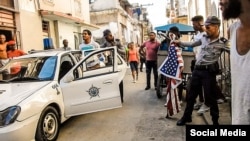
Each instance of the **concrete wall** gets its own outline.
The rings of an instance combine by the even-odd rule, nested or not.
[[[102,38],[102,31],[108,28],[112,31],[115,37],[120,39],[125,46],[128,42],[132,42],[139,43],[143,42],[142,39],[141,34],[137,32],[143,31],[142,26],[138,26],[138,21],[130,16],[131,13],[129,13],[123,9],[122,9],[120,5],[119,0],[97,0],[90,6],[91,14],[90,12],[91,23],[95,24],[102,27],[98,31],[93,31],[93,35],[97,38]],[[111,23],[116,23],[114,24],[109,24]],[[141,28],[140,30],[138,29]]]
[[[89,0],[53,0],[53,3],[50,3],[49,0],[18,0],[18,4],[20,12],[16,14],[16,18],[17,32],[20,34],[21,46],[24,51],[27,52],[32,49],[40,50],[44,50],[43,43],[43,39],[47,37],[43,35],[42,26],[42,20],[49,21],[50,25],[50,36],[53,40],[53,44],[55,48],[62,47],[62,39],[69,39],[69,46],[74,49],[79,47],[78,46],[81,41],[81,35],[79,34],[82,30],[86,28],[86,27],[75,26],[74,24],[70,24],[63,21],[57,21],[41,17],[39,11],[41,9],[50,11],[54,11],[63,13],[67,13],[75,17],[90,23]]]
[[[40,9],[43,9],[51,11],[56,11],[66,13],[72,13],[73,15],[72,10],[74,6],[72,3],[72,0],[52,0],[50,3],[50,0],[37,0],[39,1]]]
[[[68,13],[75,17],[82,19],[88,22],[90,21],[89,14],[89,0],[53,0],[53,3],[47,2],[51,0],[39,0],[40,4],[40,9],[45,9],[51,11],[56,11],[64,13]]]
[[[74,37],[75,33],[81,33],[81,31],[79,31],[79,28],[70,25],[62,22],[58,22],[58,27],[60,30],[58,31],[59,39],[58,37],[59,41],[59,47],[62,47],[63,46],[62,41],[63,43],[63,39],[68,39],[69,42],[69,46],[73,49],[75,49],[75,41],[74,43],[75,38]],[[80,37],[77,38],[81,41],[79,42],[82,42]]]
[[[189,19],[190,19],[194,16],[198,15],[202,15],[204,18],[205,19],[209,16],[214,15],[212,16],[217,16],[221,19],[222,19],[221,16],[221,11],[219,9],[219,0],[203,0],[205,1],[199,0],[187,0],[186,3],[187,3],[188,11],[188,15]],[[190,21],[188,22],[191,23]]]
[[[19,3],[19,10],[20,10],[19,14],[16,14],[16,19],[17,31],[20,33],[22,50],[23,50],[26,52],[32,49],[43,49],[43,42],[42,27],[42,23],[41,18],[37,12],[36,9],[34,2],[24,3],[28,1],[20,0]]]
[[[101,11],[109,9],[112,9],[119,8],[119,0],[95,0],[94,4],[90,6],[92,8],[89,10],[94,11]]]
[[[207,14],[206,10],[207,12],[206,0],[202,1],[204,0],[200,1],[202,0],[187,0],[188,14],[188,24],[192,25],[191,24],[191,18],[197,15],[202,15],[204,18],[205,20],[207,16]]]

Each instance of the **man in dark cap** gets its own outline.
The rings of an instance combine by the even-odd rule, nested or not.
[[[184,114],[180,120],[177,123],[178,127],[186,124],[186,122],[192,122],[192,113],[196,97],[197,97],[200,85],[201,83],[204,90],[204,96],[206,101],[210,107],[210,114],[212,118],[213,125],[219,125],[218,121],[219,117],[219,109],[217,104],[216,83],[216,76],[219,70],[218,62],[217,62],[223,50],[224,51],[229,51],[229,48],[227,47],[224,39],[219,37],[220,31],[219,33],[220,21],[216,16],[210,16],[205,20],[206,35],[200,39],[193,42],[189,42],[173,41],[177,44],[181,46],[187,46],[194,47],[200,45],[201,50],[198,55],[192,75],[190,85],[190,89],[187,95],[187,102]]]
[[[101,45],[101,48],[115,46],[117,47],[117,50],[120,56],[125,60],[126,60],[126,52],[124,46],[123,47],[119,39],[115,39],[113,35],[112,36],[112,32],[108,29],[107,29],[103,31],[103,36],[105,39],[105,41],[103,45]]]
[[[117,51],[120,56],[126,61],[127,60],[126,57],[126,51],[124,47],[125,46],[121,46],[123,45],[121,44],[119,39],[115,39],[113,35],[112,36],[112,32],[108,29],[107,29],[103,31],[103,35],[106,41],[105,41],[103,45],[101,45],[101,48],[116,46],[117,47]],[[123,98],[123,92],[124,94],[123,87],[123,81],[121,81],[119,85],[120,92],[121,98],[122,103],[124,101]],[[113,56],[109,55],[107,57],[107,61],[109,62],[113,62],[112,61]]]

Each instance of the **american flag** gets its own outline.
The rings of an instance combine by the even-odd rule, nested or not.
[[[165,76],[174,80],[172,83],[172,88],[176,88],[180,83],[181,85],[182,80],[181,73],[181,67],[185,66],[184,65],[184,62],[181,54],[181,50],[178,48],[173,44],[169,47],[169,51],[168,56],[163,62],[159,68],[158,71]]]
[[[184,65],[184,62],[181,54],[181,50],[178,48],[173,44],[169,47],[169,50],[168,57],[164,60],[159,69],[159,72],[165,76],[166,76],[167,88],[166,104],[165,105],[167,108],[167,117],[170,116],[177,114],[181,109],[180,103],[178,98],[177,87],[179,85],[182,83],[181,71],[181,67],[185,66]]]
[[[181,111],[181,107],[178,96],[177,88],[171,88],[172,78],[170,78],[168,82],[167,80],[167,88],[166,103],[165,105],[167,109],[167,117],[170,116],[172,116],[180,112]]]

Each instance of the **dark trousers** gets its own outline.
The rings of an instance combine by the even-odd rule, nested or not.
[[[196,97],[198,96],[200,85],[201,83],[204,90],[204,94],[205,100],[208,105],[210,108],[210,114],[212,117],[212,121],[217,124],[219,116],[219,111],[216,99],[217,99],[216,86],[216,74],[211,72],[207,70],[197,70],[195,68],[192,74],[190,86],[190,91],[188,92],[187,99],[187,104],[184,113],[183,118],[191,118],[192,113]]]
[[[145,64],[146,60],[141,58],[140,61],[140,70],[141,72],[143,68],[143,64]]]
[[[200,84],[200,85],[197,89],[199,88],[199,90],[197,90],[199,98],[199,102],[203,103],[204,101],[203,91],[202,88],[202,84]],[[192,60],[191,63],[191,72],[193,72],[196,60]],[[206,105],[207,105],[206,101],[205,104]]]
[[[222,92],[220,87],[219,86],[217,82],[216,87],[217,99],[221,99],[225,100],[225,97]]]
[[[147,59],[146,64],[146,75],[147,83],[147,87],[148,87],[152,86],[149,84],[151,84],[150,80],[151,82],[151,72],[153,68],[154,80],[154,85],[156,88],[157,84],[158,75],[157,68],[157,61],[148,61]]]

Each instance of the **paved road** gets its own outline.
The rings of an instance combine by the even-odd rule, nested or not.
[[[71,118],[62,125],[58,140],[59,141],[185,141],[185,126],[176,126],[176,121],[183,115],[183,111],[174,116],[169,119],[165,119],[166,113],[166,108],[163,106],[165,102],[165,97],[161,99],[158,99],[153,88],[147,91],[144,90],[145,86],[145,71],[139,74],[139,79],[136,83],[132,83],[132,78],[129,68],[124,81],[125,95],[124,102],[122,108],[89,114],[84,115]],[[193,114],[193,120],[192,124],[206,124],[203,117]],[[184,102],[182,109],[184,109],[185,104]]]

